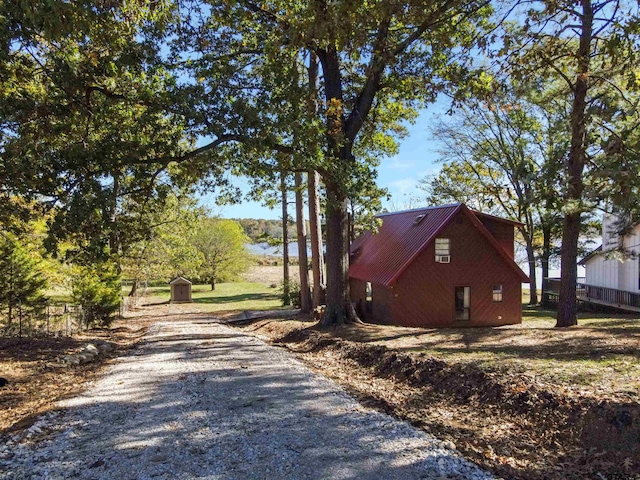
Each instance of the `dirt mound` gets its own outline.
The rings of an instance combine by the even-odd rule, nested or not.
[[[488,372],[471,364],[452,364],[428,355],[398,352],[381,345],[373,345],[341,339],[323,333],[313,328],[292,330],[276,339],[273,343],[284,344],[293,351],[301,353],[330,353],[341,359],[353,362],[358,366],[367,369],[373,376],[411,387],[420,393],[404,403],[393,404],[382,396],[367,396],[367,404],[407,419],[420,426],[424,426],[421,416],[428,406],[444,399],[449,406],[453,405],[467,415],[470,410],[475,410],[476,415],[503,420],[507,424],[517,424],[511,437],[490,439],[488,446],[470,439],[461,449],[477,461],[491,460],[490,464],[499,474],[514,478],[590,478],[605,471],[605,478],[618,479],[640,478],[631,473],[640,471],[640,406],[636,401],[621,402],[576,396],[538,386],[530,378],[520,375]],[[507,456],[500,451],[508,452],[515,457],[537,456],[535,467],[521,468],[507,463]],[[465,429],[460,427],[455,437],[465,436]],[[521,452],[512,453],[514,443]],[[437,433],[449,433],[445,427],[442,432],[436,428]]]

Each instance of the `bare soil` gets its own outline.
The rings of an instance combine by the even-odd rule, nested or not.
[[[312,320],[282,320],[270,318],[256,321],[240,328],[291,350],[309,366],[335,380],[364,403],[400,418],[455,444],[464,456],[508,479],[562,479],[599,478],[640,480],[640,411],[638,386],[640,357],[639,324],[622,319],[584,325],[580,328],[559,331],[537,322],[495,329],[431,330],[371,325],[353,326],[329,332],[316,330]],[[113,324],[111,329],[90,331],[71,338],[27,339],[0,339],[0,375],[11,382],[0,390],[0,434],[28,428],[38,415],[51,409],[57,400],[80,393],[114,357],[137,344],[151,324],[166,317],[192,319],[196,316],[208,316],[196,304],[143,306]],[[61,367],[56,361],[61,355],[72,353],[96,337],[116,343],[116,350],[97,361],[83,366]],[[233,312],[215,315],[230,320]]]
[[[162,315],[161,309],[169,306],[159,306],[152,309],[153,314],[140,308],[128,314],[126,318],[115,321],[110,328],[89,330],[71,337],[25,338],[0,338],[0,376],[8,380],[9,384],[0,389],[0,435],[26,429],[42,414],[52,409],[58,400],[79,394],[97,377],[111,360],[139,343],[148,329],[157,319],[157,315]],[[85,345],[96,339],[108,341],[114,345],[114,350],[108,353],[102,354],[93,362],[78,366],[66,365],[60,362],[62,356],[77,352]]]
[[[466,338],[469,352],[477,339],[482,349],[493,343],[508,342],[530,350],[541,349],[543,355],[553,355],[554,349],[579,356],[593,347],[588,338],[595,335],[600,352],[616,345],[630,355],[637,346],[637,337],[626,340],[610,338],[608,343],[604,332],[599,333],[574,331],[575,343],[561,342],[559,338],[541,340],[547,335],[533,333],[522,327],[513,328],[502,341],[476,329],[462,332],[435,331],[371,325],[353,326],[329,332],[317,330],[313,322],[270,320],[257,321],[242,328],[290,350],[313,368],[341,384],[365,403],[403,419],[441,438],[452,441],[466,457],[506,478],[527,479],[580,479],[585,478],[640,479],[640,407],[636,397],[622,387],[618,390],[566,388],[564,377],[557,372],[541,381],[532,375],[495,366],[486,362],[464,361],[462,356],[437,356],[425,353],[425,343],[420,343],[420,336],[425,335],[445,350]]]

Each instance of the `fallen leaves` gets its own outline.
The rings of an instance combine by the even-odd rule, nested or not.
[[[482,366],[468,362],[451,362],[447,356],[436,358],[427,354],[395,351],[382,345],[343,340],[354,337],[337,332],[320,333],[299,322],[273,321],[268,324],[247,326],[252,332],[288,348],[313,368],[340,383],[366,405],[397,416],[441,438],[454,442],[463,455],[492,470],[504,478],[527,479],[590,479],[602,474],[607,478],[634,479],[634,473],[640,470],[640,404],[611,394],[605,389],[571,389],[535,375],[505,369],[485,371]]]

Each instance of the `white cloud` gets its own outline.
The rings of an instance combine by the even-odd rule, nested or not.
[[[413,192],[416,188],[418,178],[407,178],[395,180],[388,184],[389,189],[394,196],[401,195]]]

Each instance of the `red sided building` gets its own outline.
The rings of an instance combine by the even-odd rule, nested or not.
[[[471,210],[463,204],[447,205],[378,215],[382,223],[377,233],[367,232],[355,240],[351,246],[350,279],[351,297],[361,318],[368,322],[420,327],[493,326],[522,323],[521,284],[529,279],[514,261],[514,229],[519,223]]]

